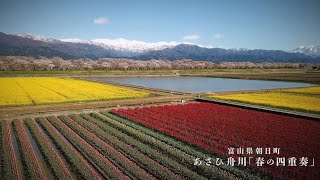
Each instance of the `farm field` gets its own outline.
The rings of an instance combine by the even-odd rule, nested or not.
[[[259,178],[290,179],[319,179],[320,172],[316,165],[319,160],[320,144],[319,145],[320,134],[319,130],[320,122],[301,118],[297,118],[275,114],[209,103],[187,103],[189,104],[170,105],[146,107],[122,109],[113,109],[112,113],[134,121],[145,126],[162,132],[190,144],[191,147],[200,147],[212,155],[211,156],[201,155],[196,156],[203,162],[196,167],[206,166],[209,163],[216,163],[218,158],[222,158],[225,164],[229,164],[228,167],[232,167],[231,162],[235,160],[235,166],[241,166],[244,171],[254,175],[259,174]]]
[[[227,100],[256,104],[276,107],[295,110],[316,113],[320,113],[320,86],[315,87],[299,88],[276,90],[265,91],[260,93],[243,93],[239,94],[219,95],[209,95],[208,98]]]
[[[105,112],[100,113],[78,114],[34,118],[16,119],[11,121],[5,120],[1,121],[0,133],[1,137],[0,145],[1,155],[0,177],[4,179],[117,179],[212,179],[216,178],[223,179],[235,179],[238,177],[254,179],[259,179],[254,175],[252,175],[247,172],[236,167],[229,167],[225,165],[218,166],[194,166],[194,159],[198,156],[213,156],[208,152],[201,150],[181,141],[149,128],[140,125],[130,120]]]
[[[172,94],[156,97],[147,92],[124,87],[68,78],[30,77],[26,78],[0,78],[0,82],[4,88],[0,89],[0,108],[19,112],[12,116],[0,116],[0,179],[198,179],[319,179],[320,172],[316,166],[319,160],[320,144],[319,121],[233,107],[204,102],[195,102],[181,103],[181,98],[187,98],[193,102],[195,94],[181,96]],[[264,96],[268,103],[276,103],[275,99],[279,100],[279,107],[310,112],[319,112],[320,86],[315,87],[284,89],[261,91],[239,95],[251,95]],[[56,108],[55,103],[67,103],[76,102],[68,104],[60,104],[66,111],[46,111]],[[78,103],[92,100],[92,106],[98,108],[86,109],[88,103]],[[222,95],[216,94],[213,98],[236,96],[237,94]],[[49,104],[45,107],[39,106],[25,106],[24,105]],[[100,104],[99,100],[120,100],[118,101],[102,101],[109,104]],[[46,108],[32,112],[32,108],[39,108]],[[167,97],[166,104],[160,102]],[[251,97],[254,101],[260,98]],[[123,105],[127,108],[118,108]],[[22,106],[13,108],[9,106]],[[116,109],[104,109],[117,107]],[[26,112],[22,113],[24,107]],[[148,98],[134,99],[142,97]]]
[[[150,95],[149,93],[116,86],[109,85],[67,78],[58,78],[40,77],[36,78],[34,77],[32,78],[0,78],[1,89],[0,90],[0,107],[15,106],[31,105],[48,104],[60,103],[77,102],[94,101],[107,100],[120,99],[135,98],[146,97]]]

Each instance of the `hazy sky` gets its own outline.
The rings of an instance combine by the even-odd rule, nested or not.
[[[274,49],[291,50],[300,45],[307,45],[320,44],[320,0],[212,0],[103,0],[99,1],[95,0],[19,0],[0,0],[0,31],[8,34],[23,33],[29,33],[61,39],[68,38],[90,39],[103,38],[113,39],[120,38],[150,42],[166,41],[187,42],[204,45],[229,48],[235,47],[255,49]]]

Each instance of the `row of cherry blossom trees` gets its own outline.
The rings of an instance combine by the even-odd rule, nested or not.
[[[36,70],[170,70],[175,69],[179,70],[190,69],[213,69],[217,68],[224,69],[235,69],[256,68],[260,68],[262,69],[267,68],[271,69],[290,68],[308,68],[314,65],[311,64],[297,63],[281,63],[267,62],[263,63],[241,62],[225,62],[215,63],[208,61],[197,61],[185,59],[172,61],[164,60],[155,60],[145,61],[122,58],[103,58],[96,60],[86,59],[68,60],[64,60],[58,57],[52,58],[47,58],[43,57],[37,58],[21,56],[0,56],[0,70],[3,71]]]

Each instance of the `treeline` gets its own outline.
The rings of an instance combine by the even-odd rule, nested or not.
[[[61,58],[47,58],[43,57],[38,59],[30,57],[20,56],[0,56],[0,71],[38,70],[170,70],[174,69],[178,70],[189,69],[233,69],[256,68],[267,68],[271,69],[290,68],[307,68],[312,67],[312,64],[296,63],[282,63],[266,62],[262,63],[242,62],[227,62],[215,63],[208,61],[197,61],[185,59],[181,60],[170,61],[166,60],[155,60],[145,61],[135,60],[123,58],[104,58],[96,60],[86,59],[68,60],[64,60]]]

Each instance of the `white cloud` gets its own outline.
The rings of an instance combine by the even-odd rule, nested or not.
[[[101,17],[94,19],[94,23],[97,24],[101,25],[104,24],[108,23],[109,22],[108,18],[104,17]]]
[[[213,36],[214,39],[218,40],[223,38],[224,36],[223,35],[219,33],[215,33]]]
[[[200,36],[196,34],[191,34],[193,35],[188,35],[183,37],[184,40],[196,40],[200,39]]]

